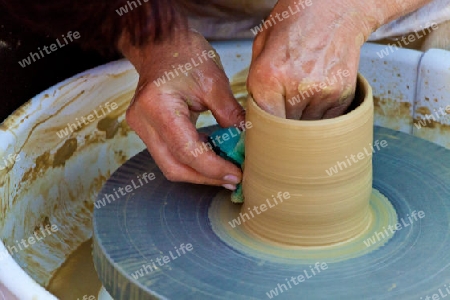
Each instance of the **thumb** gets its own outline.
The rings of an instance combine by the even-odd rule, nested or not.
[[[245,121],[245,111],[243,108],[234,97],[230,88],[228,79],[225,74],[222,70],[220,70],[222,73],[210,93],[207,94],[205,101],[208,107],[217,121],[220,126],[225,127],[230,127],[234,125],[238,126],[241,122]]]

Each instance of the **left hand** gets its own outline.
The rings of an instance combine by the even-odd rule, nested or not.
[[[200,112],[211,110],[218,123],[223,127],[238,126],[245,121],[245,112],[233,95],[229,85],[229,81],[223,69],[219,58],[209,43],[198,33],[189,31],[185,32],[180,31],[176,36],[166,39],[159,43],[149,43],[139,48],[132,47],[128,44],[122,47],[124,53],[131,61],[139,74],[139,81],[134,98],[127,112],[127,121],[145,143],[153,158],[167,179],[176,182],[189,182],[199,184],[220,185],[233,191],[242,178],[241,170],[233,164],[220,157],[207,147],[204,137],[196,131],[195,125]]]

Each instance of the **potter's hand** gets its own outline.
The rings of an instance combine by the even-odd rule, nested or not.
[[[172,39],[140,49],[129,48],[122,46],[123,51],[136,68],[140,76],[135,95],[127,113],[127,121],[145,143],[152,156],[168,180],[215,185],[223,185],[227,188],[234,189],[241,179],[241,172],[239,168],[219,157],[204,144],[205,139],[196,131],[195,124],[200,112],[211,110],[215,118],[222,127],[237,126],[244,120],[244,111],[235,99],[229,86],[229,82],[223,70],[218,56],[201,34],[190,32],[184,36],[176,35]]]
[[[338,1],[328,0],[324,1],[304,0],[280,0],[274,8],[271,14],[266,20],[271,21],[273,26],[269,26],[268,21],[256,38],[253,47],[253,56],[248,81],[248,89],[259,106],[268,112],[279,117],[294,119],[318,119],[331,118],[341,115],[349,105],[354,96],[360,51],[360,47],[372,31],[369,25],[365,24],[364,19],[355,6],[355,0]]]

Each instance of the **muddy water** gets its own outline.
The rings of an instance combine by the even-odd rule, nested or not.
[[[92,255],[92,239],[91,239],[81,245],[77,250],[72,253],[61,267],[57,270],[46,289],[61,300],[72,300],[83,299],[84,294],[88,296],[85,299],[92,295],[96,298],[101,287],[101,283],[97,276],[94,266]]]

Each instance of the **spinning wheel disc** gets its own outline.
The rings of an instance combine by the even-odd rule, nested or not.
[[[386,140],[389,146],[373,155],[373,186],[389,199],[395,209],[402,227],[380,248],[361,256],[335,262],[324,259],[318,264],[326,263],[327,268],[317,268],[313,262],[305,264],[289,259],[280,260],[243,251],[220,238],[213,229],[208,215],[213,199],[223,188],[181,183],[172,183],[166,180],[146,150],[135,156],[112,175],[98,196],[99,201],[107,195],[119,194],[121,198],[96,207],[94,214],[94,261],[99,277],[114,299],[272,299],[412,299],[425,299],[436,294],[443,298],[450,293],[450,151],[446,149],[413,136],[383,128],[375,127],[374,140]],[[124,188],[135,181],[132,190],[123,196],[117,192],[119,187]],[[154,173],[155,179],[145,183],[141,175],[145,173]],[[412,218],[412,211],[424,211],[423,218]],[[208,127],[204,132],[211,132],[218,127]],[[304,280],[300,283],[298,275],[304,275]],[[277,287],[278,297],[274,292]]]

